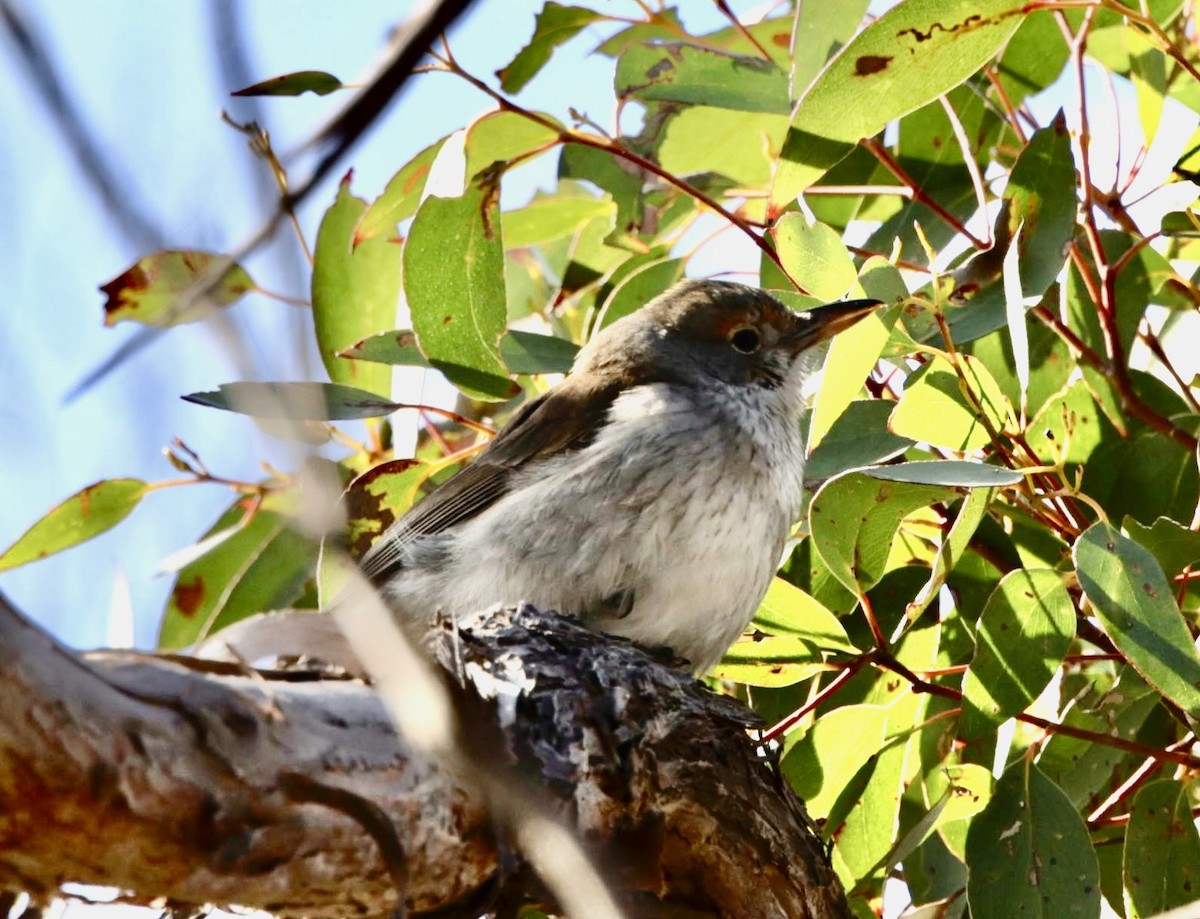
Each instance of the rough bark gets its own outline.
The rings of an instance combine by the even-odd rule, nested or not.
[[[503,915],[540,890],[532,873],[498,834],[472,779],[412,755],[395,735],[379,700],[363,682],[309,671],[250,671],[246,665],[120,652],[79,654],[66,650],[0,600],[0,888],[47,898],[67,881],[119,887],[131,903],[239,904],[286,916],[378,916],[395,909],[397,882],[413,912],[475,916],[490,910]],[[523,779],[578,830],[631,916],[848,917],[846,901],[802,805],[756,748],[746,729],[754,716],[738,704],[713,694],[669,661],[534,609],[497,611],[439,641],[436,652],[462,681],[470,736],[500,768]],[[495,695],[497,681],[521,687],[518,696]]]

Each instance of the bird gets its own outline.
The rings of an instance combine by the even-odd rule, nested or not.
[[[749,624],[771,581],[802,500],[804,443],[799,422],[806,388],[821,367],[825,342],[878,307],[875,300],[851,300],[797,313],[763,290],[724,280],[687,279],[599,331],[579,352],[570,373],[546,393],[525,403],[473,462],[439,486],[383,532],[359,562],[362,569],[403,623],[432,625],[440,617],[455,620],[500,605],[529,604],[576,618],[589,627],[650,647],[667,647],[701,674],[710,670]]]

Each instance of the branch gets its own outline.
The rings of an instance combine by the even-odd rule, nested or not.
[[[358,680],[303,671],[249,670],[244,664],[119,652],[75,655],[22,618],[0,598],[0,890],[22,890],[46,900],[68,881],[119,887],[128,902],[212,903],[261,908],[280,916],[386,915],[396,906],[395,883],[402,883],[409,910],[473,917],[545,895],[532,874],[500,843],[469,779],[417,758],[395,737],[376,694]],[[590,632],[567,620],[527,608],[493,613],[434,642],[450,671],[472,675],[465,689],[503,743],[492,751],[499,768],[521,775],[581,833],[630,916],[849,917],[846,901],[827,860],[821,839],[783,779],[761,757],[745,728],[754,716],[736,702],[713,694],[687,674],[621,640]],[[331,620],[318,613],[293,613],[322,634]],[[520,691],[495,703],[500,684]],[[251,649],[242,634],[233,657]],[[268,632],[280,629],[278,616],[264,624]]]

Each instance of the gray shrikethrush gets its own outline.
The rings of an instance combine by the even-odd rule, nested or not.
[[[805,384],[820,368],[824,341],[875,309],[877,301],[848,301],[797,314],[761,290],[730,282],[688,279],[603,330],[582,349],[565,381],[523,406],[474,462],[443,484],[388,529],[364,556],[362,565],[397,615],[412,623],[432,622],[438,613],[455,618],[497,605],[524,602],[577,617],[594,628],[653,646],[668,646],[702,672],[714,665],[749,622],[767,590],[800,504],[804,451],[799,421]]]

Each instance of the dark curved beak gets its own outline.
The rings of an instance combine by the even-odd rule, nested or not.
[[[816,309],[795,314],[796,323],[793,332],[787,336],[787,344],[799,351],[806,349],[830,338],[854,324],[883,305],[882,301],[871,299],[861,299],[833,303]]]

